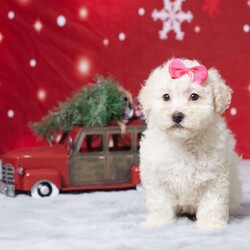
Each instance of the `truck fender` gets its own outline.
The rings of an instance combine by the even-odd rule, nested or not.
[[[140,174],[139,165],[138,164],[134,165],[131,169],[131,183],[136,186],[137,185],[141,183]]]
[[[38,182],[42,180],[47,180],[53,183],[57,186],[58,189],[61,189],[61,180],[59,171],[52,169],[46,169],[42,168],[44,169],[36,169],[26,170],[23,179],[23,190],[28,191],[30,191],[33,185]]]

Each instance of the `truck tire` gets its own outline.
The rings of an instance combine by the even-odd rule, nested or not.
[[[59,190],[55,184],[51,182],[46,180],[42,180],[34,184],[31,190],[31,196],[34,198],[54,197],[58,195],[59,194]]]

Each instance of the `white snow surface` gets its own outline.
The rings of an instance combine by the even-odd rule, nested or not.
[[[0,193],[0,250],[79,250],[105,249],[112,250],[152,250],[179,249],[191,250],[195,249],[199,250],[203,249],[230,250],[250,250],[250,161],[242,161],[239,167],[240,177],[242,181],[243,196],[241,205],[236,214],[230,218],[229,225],[226,229],[208,232],[200,231],[195,228],[194,222],[185,217],[179,218],[175,224],[167,225],[159,228],[147,229],[140,229],[139,224],[147,216],[147,210],[145,206],[145,192],[133,190],[100,192],[64,193],[54,198],[34,199],[25,194],[19,194],[14,198],[6,197]]]

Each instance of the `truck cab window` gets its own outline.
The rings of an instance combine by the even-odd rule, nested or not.
[[[97,134],[93,135],[89,134],[91,135],[85,135],[85,136],[81,145],[79,152],[82,153],[86,153],[99,152],[103,151],[103,135],[99,134],[98,136]]]
[[[129,133],[125,133],[127,134],[109,134],[109,150],[112,151],[127,151],[131,150],[132,139],[132,135]]]
[[[143,135],[142,133],[138,133],[136,136],[136,145],[138,151],[140,148],[140,142]]]

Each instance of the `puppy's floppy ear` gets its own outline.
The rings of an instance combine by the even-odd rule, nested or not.
[[[146,119],[148,119],[150,114],[150,112],[149,97],[148,92],[147,83],[145,83],[144,87],[143,85],[139,93],[138,99],[139,101],[142,112]]]
[[[215,110],[218,114],[222,114],[228,107],[230,105],[232,93],[232,89],[228,86],[227,86],[219,73],[216,69],[212,68],[208,70],[209,80],[213,91],[214,101]]]
[[[144,83],[144,84],[141,89],[138,96],[139,104],[140,102],[142,112],[146,119],[147,121],[149,117],[151,110],[151,98],[153,90],[153,86],[159,81],[161,75],[160,72],[162,70],[163,66],[164,65],[162,65],[153,70],[150,74],[148,78]],[[165,79],[165,76],[164,77]]]

